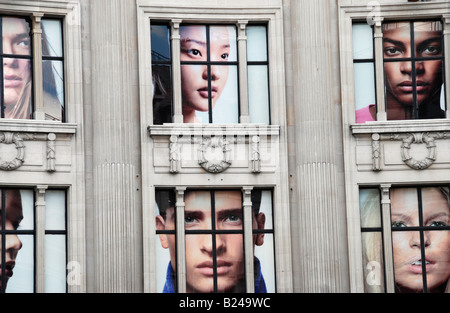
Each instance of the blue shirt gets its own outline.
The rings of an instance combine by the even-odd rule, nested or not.
[[[266,285],[261,270],[260,261],[255,256],[254,260],[254,264],[255,286],[255,293],[267,293]],[[175,286],[175,273],[171,266],[170,261],[167,270],[165,286],[164,285],[163,293],[176,293]]]

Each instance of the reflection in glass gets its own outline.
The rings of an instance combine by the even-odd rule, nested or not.
[[[409,22],[387,23],[383,24],[383,46],[386,93],[387,120],[394,120],[430,118],[444,118],[445,103],[441,103],[441,90],[443,86],[443,56],[442,23],[438,21],[425,21],[423,22]]]
[[[170,27],[165,24],[151,24],[151,47],[152,69],[152,84],[153,106],[153,122],[155,125],[159,125],[172,122],[173,111],[172,110],[172,91],[171,56],[170,33]]]
[[[384,276],[383,253],[381,219],[380,191],[376,188],[368,188],[366,189],[360,189],[359,193],[360,213],[361,218],[362,246],[363,254],[362,258],[363,266],[365,292],[374,293],[384,292]]]
[[[449,187],[410,187],[408,188],[392,188],[390,194],[391,202],[392,235],[394,262],[394,269],[396,288],[397,292],[439,292],[450,291],[449,279],[450,275],[450,246],[449,225],[450,218]]]
[[[157,256],[157,280],[158,292],[169,293],[177,293],[176,280],[176,248],[175,225],[175,194],[174,190],[156,190],[155,196],[156,200],[156,213],[155,211],[156,220],[157,238],[155,238],[156,242]]]

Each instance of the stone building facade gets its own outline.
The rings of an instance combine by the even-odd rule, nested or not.
[[[2,246],[17,235],[20,239],[13,277],[2,276],[3,289],[21,292],[161,292],[166,280],[167,263],[174,272],[176,292],[201,289],[191,285],[190,252],[194,251],[191,238],[207,236],[214,249],[207,276],[214,281],[214,291],[222,291],[222,272],[231,272],[232,262],[220,258],[219,245],[238,234],[242,252],[240,279],[245,292],[254,292],[261,284],[254,277],[262,271],[268,291],[281,293],[322,292],[365,292],[378,285],[383,292],[396,292],[400,274],[394,273],[398,233],[391,219],[393,193],[400,188],[417,191],[422,222],[410,229],[421,236],[422,266],[415,271],[422,273],[429,231],[449,237],[448,213],[442,222],[426,225],[426,188],[450,186],[450,112],[445,100],[450,101],[450,31],[450,1],[364,0],[171,0],[0,0],[1,29],[6,30],[11,17],[22,19],[29,25],[30,54],[2,52],[2,61],[29,59],[32,80],[32,118],[7,118],[7,99],[2,99],[2,118],[0,122],[0,182],[4,208],[8,204],[8,190],[21,190],[24,222],[28,211],[32,216],[28,226],[9,228],[2,223]],[[220,210],[222,192],[237,192],[241,198],[240,226],[228,232],[220,228],[218,219],[207,229],[189,229],[186,222],[191,218],[190,203],[206,194],[213,209],[208,215]],[[387,64],[406,62],[414,68],[409,87],[402,87],[415,101],[407,118],[392,118]],[[207,84],[199,94],[209,101],[203,123],[187,123],[185,71],[205,67]],[[438,64],[442,116],[419,116],[422,94],[433,88],[419,78],[427,64]],[[397,56],[396,60],[385,61],[394,48],[385,46],[389,25],[408,24],[413,56]],[[63,112],[60,118],[48,118],[49,101],[46,95],[46,63],[52,63]],[[255,191],[262,191],[266,226],[256,229],[252,211]],[[419,48],[431,54],[420,56],[416,45],[420,30],[416,23],[433,24],[434,37]],[[374,107],[374,121],[360,123],[355,119],[359,97]],[[366,224],[363,201],[371,194],[380,218],[375,224]],[[226,26],[227,50],[214,59],[214,34]],[[165,121],[157,121],[156,96],[169,94],[169,111],[161,114]],[[187,40],[186,33],[201,29],[206,57],[202,60],[192,32]],[[228,89],[216,87],[215,69],[226,69]],[[170,229],[168,217],[160,218],[161,198],[176,217]],[[383,247],[375,259],[362,260],[371,245]],[[433,290],[433,275],[423,275],[421,290]],[[439,274],[450,274],[450,260],[435,258],[429,262],[447,264]],[[7,274],[9,253],[2,251],[2,272]],[[162,78],[168,86],[158,85],[157,69],[171,73]],[[379,238],[377,243],[367,244],[366,237],[375,232]],[[172,237],[176,239],[176,246],[165,245]],[[55,52],[46,52],[47,40]],[[3,87],[8,86],[5,65]],[[448,245],[440,255],[449,255]],[[215,114],[221,105],[225,110]]]

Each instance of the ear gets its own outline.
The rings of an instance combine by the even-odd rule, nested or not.
[[[257,228],[259,230],[260,230],[264,229],[265,225],[265,219],[266,221],[265,214],[263,213],[259,213],[256,218]],[[258,247],[259,246],[263,245],[264,241],[264,234],[262,233],[258,234],[257,233],[255,243]]]
[[[165,223],[164,219],[161,215],[157,215],[155,221],[156,219],[156,226],[157,230],[165,230]],[[167,249],[169,246],[168,240],[166,235],[164,234],[160,235],[159,234],[160,243],[161,241],[161,246],[165,249]]]

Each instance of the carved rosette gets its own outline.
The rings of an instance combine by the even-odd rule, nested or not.
[[[198,162],[201,167],[207,171],[211,173],[220,173],[226,170],[232,163],[230,154],[231,150],[227,140],[221,137],[203,137],[201,144],[198,150]]]

